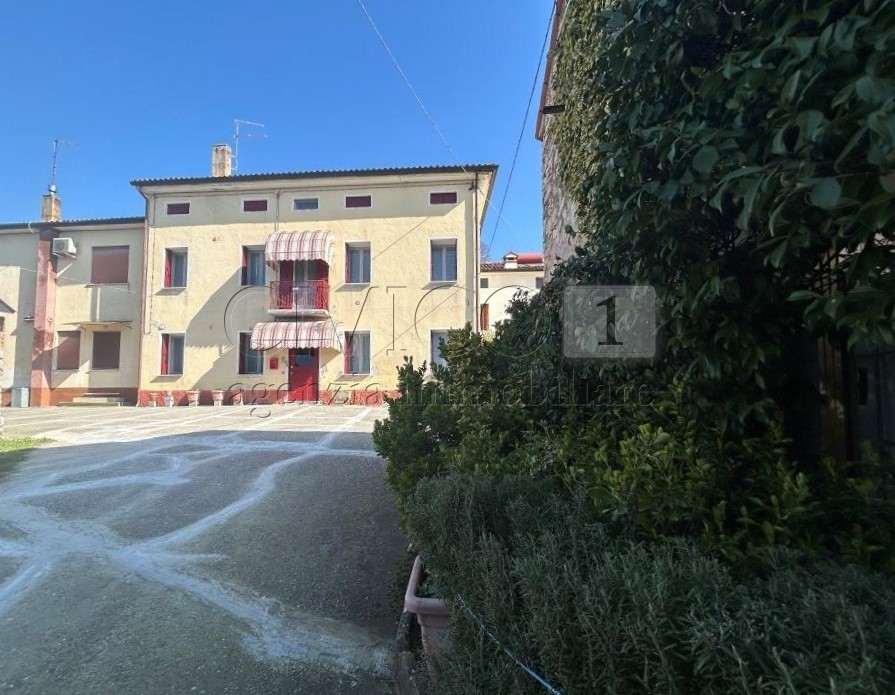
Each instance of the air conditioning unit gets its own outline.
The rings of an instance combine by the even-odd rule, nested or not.
[[[58,256],[75,257],[77,250],[72,238],[66,238],[57,238],[52,241],[52,253]]]

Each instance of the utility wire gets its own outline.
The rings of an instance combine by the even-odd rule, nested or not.
[[[500,206],[498,210],[497,219],[487,246],[490,249],[502,219],[502,214],[512,180],[514,172],[531,109],[547,47],[551,28],[556,9],[556,4],[554,0],[547,26],[537,67],[535,73],[518,140]]]
[[[471,175],[458,156],[441,128],[426,107],[404,71],[372,17],[363,0],[357,0],[357,2],[403,81],[413,96],[424,115],[433,127],[455,161],[467,176]],[[484,189],[480,185],[478,191],[484,194]],[[511,228],[515,229],[510,221],[505,221]]]
[[[412,94],[420,108],[433,127],[448,150],[463,170],[466,175],[470,174],[462,163],[445,135],[433,117],[426,108],[420,97],[401,67],[399,63],[362,0],[357,0],[357,2],[380,41],[403,81]]]

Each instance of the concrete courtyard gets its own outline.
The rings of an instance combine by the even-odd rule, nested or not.
[[[41,436],[53,441],[0,476],[0,691],[28,694],[285,693],[390,693],[391,651],[404,576],[396,576],[406,548],[383,476],[384,462],[372,452],[371,425],[386,409],[294,404],[289,406],[194,408],[58,408],[3,411],[8,437]]]

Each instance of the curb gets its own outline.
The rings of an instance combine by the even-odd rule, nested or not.
[[[410,649],[409,636],[413,615],[407,611],[403,611],[400,618],[396,637],[395,650],[396,650],[394,672],[395,692],[399,695],[419,695],[419,689],[416,683],[415,672],[415,656]]]

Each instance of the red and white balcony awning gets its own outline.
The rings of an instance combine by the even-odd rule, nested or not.
[[[324,260],[328,265],[332,265],[335,244],[333,232],[326,230],[315,230],[311,231],[296,231],[276,232],[268,238],[265,247],[265,255],[268,262],[307,260]]]
[[[318,321],[284,321],[259,323],[254,326],[251,338],[251,348],[257,350],[277,348],[329,348],[341,351],[343,331],[342,326],[331,320],[320,320]]]

